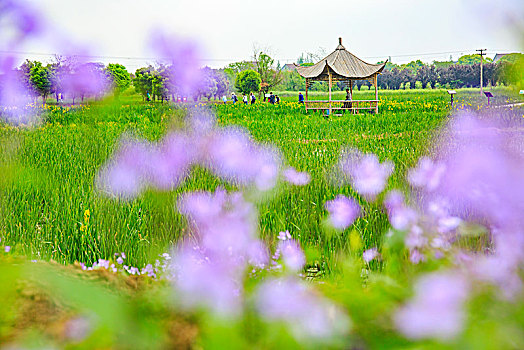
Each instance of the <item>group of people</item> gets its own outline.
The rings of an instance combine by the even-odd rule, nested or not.
[[[251,92],[249,95],[243,94],[242,98],[242,102],[247,105],[249,104],[253,104],[256,102],[256,98],[255,94]],[[267,101],[272,104],[279,104],[280,102],[280,97],[277,95],[273,94],[273,92],[270,92],[269,96],[265,96],[264,98],[264,102],[265,102],[267,97]],[[237,96],[233,91],[231,95],[231,100],[233,104],[234,104],[239,101],[238,97]],[[222,100],[223,104],[227,103],[228,100],[226,95],[223,95]]]

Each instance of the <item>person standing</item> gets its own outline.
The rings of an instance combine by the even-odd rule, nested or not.
[[[227,103],[227,99],[226,95],[223,95],[222,98],[223,103],[226,104]]]
[[[255,103],[256,99],[255,95],[252,93],[251,92],[250,99],[251,105],[253,105]]]
[[[278,105],[280,102],[280,97],[277,95],[275,95],[275,101]]]
[[[304,104],[304,97],[301,92],[299,92],[298,97],[298,102],[302,104]]]
[[[232,103],[235,104],[238,100],[238,99],[235,93],[233,91],[232,96]]]
[[[248,99],[247,95],[243,94],[243,101],[246,106],[248,103]]]
[[[348,88],[347,90],[346,88],[346,101],[348,102],[344,102],[343,108],[352,108],[352,102],[350,102],[352,99],[351,93]]]
[[[269,101],[271,104],[275,104],[275,96],[272,91],[271,93],[270,91]]]

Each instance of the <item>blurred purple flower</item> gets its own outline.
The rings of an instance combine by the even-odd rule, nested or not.
[[[277,239],[278,237],[278,239],[283,241],[288,240],[292,238],[288,230],[284,231],[286,232],[279,232]]]
[[[280,241],[278,245],[278,249],[280,252],[284,263],[291,271],[296,272],[300,271],[304,267],[306,260],[304,253],[300,246],[298,242],[292,239],[289,239],[284,241]]]
[[[378,157],[373,154],[363,154],[359,151],[354,149],[350,149],[342,156],[339,164],[341,169],[350,179],[353,186],[357,192],[368,199],[374,199],[384,188],[390,175],[392,174],[394,167],[390,160],[380,164]]]
[[[179,201],[178,207],[180,212],[188,217],[189,221],[194,225],[194,233],[197,234],[205,250],[221,256],[227,255],[239,259],[249,260],[249,252],[256,240],[256,212],[254,206],[250,203],[245,201],[241,193],[228,194],[222,190],[217,190],[214,194],[199,192],[184,195]]]
[[[199,307],[204,307],[221,316],[234,316],[240,313],[242,300],[241,298],[239,281],[240,277],[234,269],[230,269],[228,265],[221,260],[211,260],[203,255],[201,251],[191,246],[182,246],[174,255],[172,262],[172,266],[175,270],[175,274],[173,282],[180,303],[183,308],[192,309]]]
[[[85,62],[79,60],[75,57],[69,57],[67,69],[61,69],[59,72],[61,84],[61,90],[72,98],[74,103],[75,99],[77,99],[84,101],[85,98],[100,98],[110,90],[111,83],[106,73],[104,65],[99,63]]]
[[[9,246],[5,246],[4,249],[5,252],[8,253],[11,251],[11,247]]]
[[[425,247],[428,243],[428,239],[424,234],[424,232],[421,227],[417,225],[413,225],[410,229],[406,235],[404,242],[407,248],[412,249],[417,248],[421,248]]]
[[[303,186],[309,184],[311,178],[308,172],[300,172],[296,171],[293,167],[289,167],[283,171],[283,174],[286,181],[292,184],[299,186]]]
[[[415,297],[405,305],[399,309],[395,315],[395,323],[400,332],[410,339],[435,338],[442,340],[448,340],[454,338],[462,331],[465,319],[464,304],[468,296],[469,290],[469,284],[467,280],[461,273],[454,271],[450,271],[446,273],[433,273],[420,278],[415,285]]]
[[[513,126],[509,124],[482,121],[470,115],[462,115],[455,119],[442,142],[448,143],[453,139],[453,146],[442,149],[442,157],[447,169],[439,187],[438,196],[445,198],[449,204],[450,215],[466,219],[484,222],[493,227],[521,227],[524,223],[524,217],[521,215],[524,211],[524,157],[521,151],[523,143],[521,136],[517,133],[511,133]]]
[[[410,170],[408,175],[408,179],[411,185],[415,187],[421,187],[428,191],[432,191],[436,189],[439,185],[442,177],[446,169],[445,165],[441,163],[437,163],[433,162],[430,158],[426,157],[422,157],[419,161],[416,168]]]
[[[198,150],[190,138],[183,134],[177,133],[172,133],[165,138],[162,144],[154,148],[147,164],[150,181],[158,188],[168,190],[177,186],[188,174],[190,168],[198,155]]]
[[[288,325],[297,340],[308,339],[306,340],[328,341],[339,336],[343,336],[348,331],[350,322],[348,317],[334,305],[310,291],[304,284],[297,280],[290,278],[282,279],[271,279],[264,282],[259,286],[255,296],[257,310],[266,320],[273,321],[283,321]]]
[[[146,180],[146,166],[151,153],[151,149],[146,143],[132,140],[123,140],[117,152],[101,171],[98,178],[98,187],[106,193],[125,199],[131,199],[137,196],[145,186]]]
[[[0,18],[5,16],[7,18],[12,21],[12,24],[17,33],[11,42],[7,42],[9,48],[23,40],[27,37],[37,35],[43,28],[43,24],[40,16],[36,9],[33,8],[25,2],[21,0],[2,0],[0,3]]]
[[[415,210],[407,206],[404,201],[404,196],[401,192],[397,190],[393,190],[388,193],[384,201],[384,204],[387,210],[388,214],[389,220],[393,228],[402,231],[406,230],[418,220],[418,216]]]
[[[81,342],[91,334],[93,330],[93,322],[87,317],[82,316],[80,317],[76,317],[66,322],[64,332],[65,338],[71,341],[76,342]]]
[[[368,263],[378,257],[379,255],[377,248],[372,248],[363,252],[363,260],[367,263]]]
[[[210,143],[207,148],[209,166],[217,175],[229,181],[239,182],[240,184],[247,185],[253,184],[261,191],[266,191],[272,189],[276,184],[280,169],[281,161],[279,154],[273,148],[256,145],[245,130],[235,127],[229,127],[221,130],[217,130],[213,135]]]
[[[14,125],[27,124],[36,121],[36,111],[30,104],[33,102],[34,94],[23,81],[22,77],[22,73],[14,68],[14,57],[10,56],[0,57],[0,117],[9,123]]]
[[[352,198],[349,198],[343,195],[339,195],[333,200],[325,202],[325,207],[329,214],[329,221],[332,226],[337,229],[343,230],[350,226],[354,221],[360,214],[360,208],[356,201]]]
[[[186,40],[172,35],[170,36],[160,31],[157,31],[151,34],[150,42],[155,53],[160,56],[159,59],[169,64],[167,71],[168,78],[178,88],[179,92],[182,96],[193,96],[196,92],[202,80],[202,75],[199,48],[196,46],[194,41]]]
[[[425,259],[424,255],[421,254],[419,250],[415,249],[413,249],[410,251],[410,255],[409,259],[413,264],[417,264],[423,261],[425,261]]]

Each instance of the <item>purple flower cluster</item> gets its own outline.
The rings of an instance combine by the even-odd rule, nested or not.
[[[188,239],[178,247],[173,255],[171,266],[173,277],[173,283],[182,306],[187,308],[204,307],[222,316],[231,316],[236,315],[241,311],[244,273],[249,266],[260,268],[267,266],[269,257],[267,248],[257,237],[256,211],[252,204],[245,201],[241,193],[228,194],[223,190],[218,190],[214,193],[200,192],[186,194],[179,200],[178,207],[179,211],[186,216],[192,229],[193,239]]]
[[[20,72],[16,70],[14,66],[16,56],[8,54],[1,54],[0,59],[0,117],[13,124],[26,124],[33,121],[34,113],[28,105],[32,102],[32,92],[28,90],[22,81]],[[7,52],[16,51],[19,46],[40,31],[42,24],[37,12],[22,1],[4,0],[0,0],[0,23],[7,21],[7,25],[10,29],[11,35],[3,36],[2,44],[0,42],[0,50]]]
[[[155,262],[154,265],[148,264],[141,269],[131,266],[125,265],[126,254],[122,252],[123,253],[115,253],[114,255],[116,259],[116,264],[110,260],[100,259],[91,266],[89,267],[82,263],[80,263],[81,268],[86,271],[91,271],[103,268],[113,273],[124,272],[130,275],[139,275],[148,276],[152,278],[157,278],[159,274],[164,274],[169,272],[169,263],[171,259],[170,255],[166,253],[162,254]]]
[[[469,286],[477,282],[487,282],[499,287],[503,298],[514,299],[522,292],[523,285],[519,273],[524,263],[524,200],[524,157],[522,151],[524,143],[521,135],[513,124],[483,120],[471,115],[459,115],[453,121],[442,139],[437,163],[424,157],[409,174],[410,183],[420,191],[419,200],[420,209],[416,211],[404,204],[403,198],[396,192],[390,193],[385,203],[393,228],[406,232],[405,244],[411,251],[410,259],[415,263],[431,257],[422,250],[433,252],[436,259],[448,252],[453,252],[452,247],[457,229],[464,220],[482,225],[491,233],[490,254],[455,252],[457,268],[445,272],[428,275],[420,279],[415,288],[415,298],[399,310],[395,318],[398,329],[406,336],[412,338],[430,338],[449,339],[459,334],[465,320],[463,305],[471,292]]]
[[[394,166],[392,162],[388,161],[381,163],[376,155],[372,154],[363,154],[359,151],[355,149],[349,149],[343,153],[339,165],[345,176],[349,178],[354,189],[361,195],[368,199],[372,200],[383,191],[387,183],[389,176],[393,173]]]
[[[178,93],[183,96],[192,96],[199,90],[200,86],[204,81],[201,68],[200,51],[194,41],[184,39],[174,35],[169,35],[161,31],[156,30],[150,36],[150,42],[153,50],[158,56],[159,60],[166,61],[169,65],[164,73],[169,84],[177,86]]]
[[[244,129],[233,127],[218,128],[212,116],[200,114],[191,118],[186,129],[171,133],[157,144],[126,139],[122,141],[120,149],[102,171],[99,178],[99,185],[102,190],[115,196],[127,199],[135,197],[148,185],[165,190],[175,187],[185,179],[192,167],[198,165],[210,169],[216,176],[237,185],[255,188],[259,191],[267,191],[275,187],[281,172],[282,162],[280,154],[271,147],[255,143]],[[300,173],[300,182],[304,184],[305,173]]]
[[[255,296],[257,310],[263,318],[269,321],[282,321],[289,327],[296,338],[306,341],[310,340],[325,341],[345,335],[349,329],[350,321],[348,317],[332,303],[317,295],[301,281],[291,277],[267,279],[257,289]]]
[[[333,200],[329,201],[325,203],[325,207],[329,214],[329,218],[328,220],[330,225],[339,230],[343,230],[350,226],[360,214],[360,207],[356,201],[352,198],[349,198],[343,195],[339,195]]]
[[[465,318],[464,304],[468,297],[469,289],[469,284],[467,279],[459,272],[450,271],[446,273],[435,273],[424,276],[418,280],[415,286],[415,296],[411,301],[398,310],[395,316],[395,323],[400,332],[412,339],[431,338],[438,338],[443,340],[447,340],[453,338],[461,332]]]
[[[379,257],[380,255],[377,249],[378,248],[371,248],[363,252],[363,260],[367,263],[368,263],[375,259]]]
[[[292,184],[299,186],[304,186],[308,184],[311,180],[311,179],[310,175],[306,172],[299,172],[295,169],[291,167],[289,167],[283,171],[283,174],[286,181]]]
[[[243,286],[246,273],[250,269],[271,269],[275,266],[280,266],[276,261],[281,259],[288,277],[280,279],[270,279],[263,282],[254,296],[255,307],[265,319],[285,321],[289,324],[295,336],[324,340],[346,333],[348,326],[348,318],[332,304],[317,296],[293,276],[302,269],[306,262],[305,256],[298,242],[293,239],[289,231],[279,232],[278,242],[271,266],[269,262],[269,249],[257,237],[257,217],[253,204],[245,201],[241,193],[228,194],[223,190],[218,190],[214,193],[200,192],[186,194],[179,200],[178,207],[179,211],[186,216],[191,228],[191,238],[187,238],[174,252],[171,267],[171,276],[178,300],[181,306],[188,309],[203,308],[223,317],[236,317],[242,313],[245,300]]]

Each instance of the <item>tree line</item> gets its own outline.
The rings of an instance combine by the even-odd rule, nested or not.
[[[242,94],[257,93],[265,94],[272,90],[301,91],[305,90],[305,80],[295,71],[283,71],[279,63],[262,51],[255,51],[252,60],[233,63],[222,69],[201,68],[190,91],[183,90],[177,81],[177,76],[170,65],[158,64],[137,69],[134,74],[130,74],[124,66],[116,63],[107,65],[91,62],[80,62],[74,58],[64,58],[57,56],[54,62],[46,65],[38,61],[27,60],[14,71],[23,92],[33,98],[41,97],[44,103],[49,96],[53,96],[58,101],[67,97],[73,102],[87,98],[99,98],[108,92],[120,93],[133,84],[135,91],[146,100],[160,101],[175,100],[180,97],[198,100],[203,98],[218,99],[234,90]],[[426,64],[419,60],[401,65],[387,63],[378,80],[380,89],[447,88],[480,87],[480,55],[465,55],[457,61],[437,62]],[[524,54],[511,54],[503,57],[497,64],[485,58],[483,62],[483,80],[485,86],[506,85],[514,84],[524,87]],[[316,82],[309,88],[314,91],[327,91],[327,83]],[[371,86],[371,81],[362,80],[354,82],[354,87],[359,90],[364,86]],[[343,90],[347,85],[343,82],[338,82],[333,89]],[[6,88],[4,79],[0,75],[0,89]],[[304,55],[299,59],[304,66],[313,63],[304,60]]]
[[[446,88],[480,87],[480,55],[464,55],[457,62],[449,61],[440,62],[436,61],[431,64],[426,64],[418,60],[402,65],[398,65],[388,62],[378,80],[378,84],[381,89],[389,89],[396,90],[400,89],[431,88],[441,87]],[[524,70],[524,54],[510,54],[502,58],[499,62],[495,63],[489,58],[483,58],[483,86],[509,85],[514,84],[522,86]],[[279,89],[290,91],[300,91],[305,89],[305,80],[295,71],[283,72],[283,80]],[[327,83],[314,82],[310,89],[314,91],[327,91]],[[371,87],[371,81],[359,80],[354,82],[354,87],[359,90],[364,86]],[[346,83],[338,82],[334,88],[341,90],[346,89]]]
[[[35,100],[40,96],[44,104],[49,96],[54,96],[57,102],[67,97],[73,102],[87,98],[99,98],[109,91],[119,92],[128,88],[131,83],[131,78],[125,67],[119,64],[110,64],[106,66],[100,63],[86,62],[80,62],[74,58],[68,58],[56,57],[54,62],[46,65],[38,61],[27,60],[10,74],[16,77],[16,89],[12,86],[13,82],[8,79],[9,74],[0,75],[0,89],[12,89]]]

